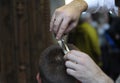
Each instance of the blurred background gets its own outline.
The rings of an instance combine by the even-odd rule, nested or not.
[[[36,75],[38,71],[38,66],[39,56],[42,51],[50,45],[55,43],[55,41],[52,35],[49,31],[49,25],[50,19],[55,9],[65,4],[67,4],[72,0],[0,0],[0,83],[37,83],[36,79]],[[67,36],[66,38],[66,42],[71,43],[75,45],[82,51],[90,55],[94,60],[102,69],[104,72],[114,80],[116,80],[116,79],[120,73],[120,18],[112,14],[112,12],[108,12],[100,13],[99,12],[94,14],[84,13],[81,15],[80,20],[75,30],[71,31]]]

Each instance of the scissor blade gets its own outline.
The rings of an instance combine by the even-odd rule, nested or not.
[[[70,51],[67,45],[64,41],[65,40],[62,39],[58,40],[58,43],[59,45],[62,49],[64,53],[65,54],[66,54]]]

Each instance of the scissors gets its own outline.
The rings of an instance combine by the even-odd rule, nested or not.
[[[61,39],[57,41],[59,45],[62,49],[64,53],[65,54],[66,54],[70,51],[67,45],[64,40],[65,39]]]
[[[62,38],[58,40],[57,41],[58,45],[61,47],[64,53],[65,54],[66,54],[70,51],[68,47],[63,38]],[[53,34],[55,38],[55,33],[53,33]]]

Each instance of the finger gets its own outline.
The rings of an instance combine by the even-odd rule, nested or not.
[[[79,64],[78,66],[75,62],[67,61],[66,60],[65,65],[66,67],[74,70],[78,70]]]
[[[71,51],[67,53],[64,57],[64,59],[68,59],[67,58],[69,54],[74,55],[78,57],[83,57],[87,55],[87,54],[84,53],[80,51],[76,50],[71,50]]]
[[[89,55],[83,52],[75,50],[73,50],[69,53],[72,55],[75,55],[77,58],[76,62],[80,65],[83,65],[87,62],[89,61],[85,61],[89,59],[90,59]],[[69,55],[67,55],[66,57],[68,60],[69,56]],[[71,58],[71,60],[72,60],[72,59]]]
[[[66,59],[76,63],[79,63],[81,59],[79,58],[81,57],[79,57],[74,54],[68,53],[65,57]]]
[[[64,59],[68,59],[67,58],[69,54],[74,55],[78,57],[80,57],[80,52],[79,54],[80,51],[75,50],[71,50],[71,51],[67,53],[64,57]]]
[[[50,31],[54,30],[53,29],[53,25],[55,20],[55,15],[56,17],[55,13],[54,13],[51,20],[50,25]]]
[[[83,52],[76,50],[71,50],[71,52],[70,52],[72,55],[76,55],[78,57],[82,57],[80,58],[87,56],[87,54]]]
[[[67,68],[66,71],[69,75],[74,76],[75,76],[76,72],[75,70]]]
[[[59,28],[56,38],[56,39],[60,39],[63,34],[65,31],[69,23],[70,19],[68,18],[64,19],[63,20],[60,27]]]
[[[70,53],[72,52],[70,51],[68,52],[66,52],[68,53],[64,55],[64,59],[67,60],[67,56],[69,52]]]
[[[65,33],[68,33],[69,32],[77,26],[77,22],[73,22],[75,23],[71,23],[65,31]]]
[[[54,22],[53,27],[54,32],[57,33],[60,26],[62,22],[62,16],[60,16],[57,18],[56,19]]]

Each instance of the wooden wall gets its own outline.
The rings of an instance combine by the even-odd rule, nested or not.
[[[50,9],[48,0],[0,0],[0,74],[2,77],[4,82],[2,83],[37,83],[35,78],[38,68],[38,62],[39,56],[42,50],[52,44],[52,40],[51,35],[49,31]]]

